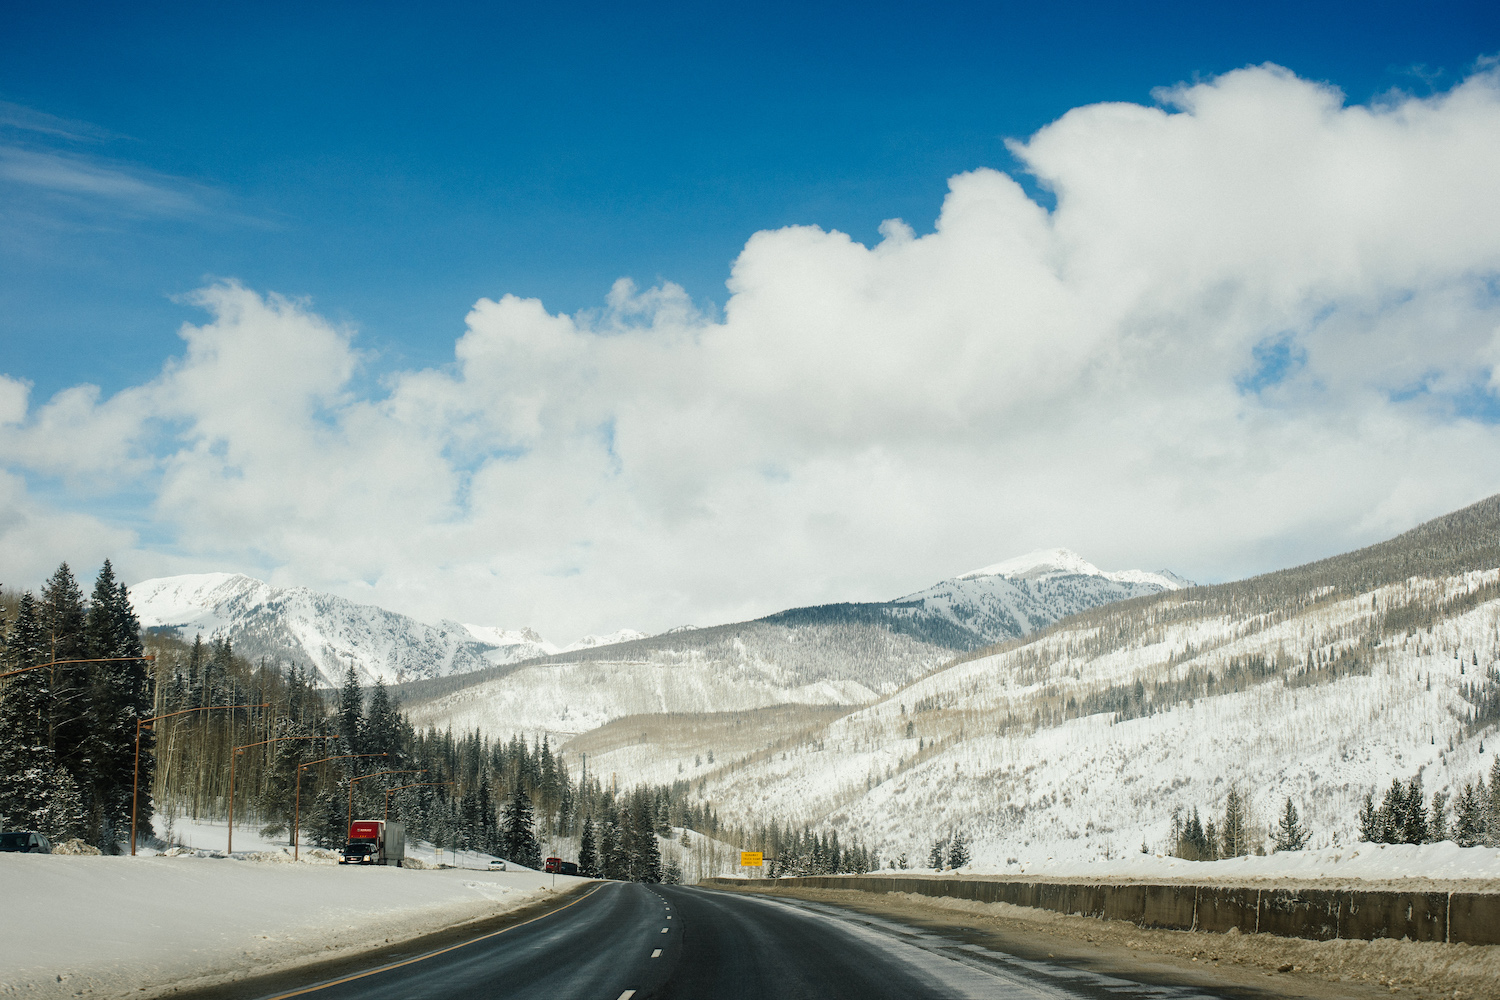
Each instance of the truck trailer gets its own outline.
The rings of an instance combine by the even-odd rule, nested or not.
[[[405,840],[404,823],[381,820],[360,820],[351,822],[347,841],[342,851],[341,864],[369,864],[401,866],[405,856]]]

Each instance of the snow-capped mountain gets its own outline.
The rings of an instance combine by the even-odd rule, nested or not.
[[[510,630],[497,627],[465,624],[461,626],[477,641],[495,648],[488,658],[493,662],[513,662],[557,653],[560,649],[531,629]]]
[[[589,649],[649,638],[647,633],[627,628],[623,628],[603,636],[587,635],[575,642],[563,648],[562,652],[570,652],[585,649]]]
[[[240,574],[210,573],[145,580],[130,589],[131,601],[144,628],[172,630],[186,640],[200,633],[205,639],[228,638],[238,652],[253,659],[262,657],[313,666],[326,684],[337,685],[351,662],[366,683],[379,679],[391,683],[456,674],[555,652],[556,648],[528,629],[516,632],[444,622],[433,625],[394,612],[301,587],[279,588]]]
[[[956,650],[972,650],[1003,641],[1020,638],[1072,614],[1117,601],[1180,589],[1193,584],[1168,571],[1103,571],[1068,549],[1037,550],[945,581],[889,602],[827,605],[794,609],[769,616],[765,621],[787,624],[879,623],[932,644]]]
[[[625,629],[597,641],[583,640],[542,661],[462,678],[458,684],[418,684],[401,692],[416,723],[500,732],[583,733],[626,716],[759,711],[775,706],[856,706],[870,704],[950,661],[955,654],[1024,635],[1066,616],[1110,602],[1177,589],[1188,584],[1172,574],[1134,571],[1107,574],[1068,550],[1054,549],[1029,554],[955,578],[893,602],[827,605],[792,609],[754,621],[703,628],[679,628],[651,637]]]
[[[782,741],[773,753],[720,751],[717,771],[691,767],[703,746],[724,746],[731,728],[694,719],[702,738],[665,743],[653,757],[624,741],[589,758],[600,769],[638,760],[642,780],[663,780],[682,770],[726,818],[765,816],[855,833],[884,852],[922,858],[933,839],[960,830],[971,839],[975,860],[992,869],[1049,858],[1089,861],[1167,848],[1174,810],[1222,817],[1227,795],[1235,788],[1248,805],[1253,837],[1265,837],[1289,797],[1312,830],[1315,848],[1354,841],[1362,796],[1419,778],[1426,803],[1435,791],[1453,798],[1500,764],[1500,497],[1494,497],[1373,547],[1257,578],[1095,608],[1005,648],[965,656],[879,701]]]
[[[973,633],[975,647],[1021,637],[1068,616],[1109,603],[1175,590],[1193,584],[1168,571],[1152,572],[1136,570],[1104,572],[1070,550],[1058,548],[1036,551],[961,575],[892,602],[893,612],[915,614],[918,608]]]

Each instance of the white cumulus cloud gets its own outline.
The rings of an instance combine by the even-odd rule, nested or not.
[[[0,380],[0,543],[7,582],[38,578],[62,556],[82,564],[110,553],[135,576],[187,567],[245,569],[414,612],[501,625],[533,624],[558,641],[628,625],[649,630],[742,617],[805,602],[886,598],[1032,547],[1065,545],[1110,568],[1167,566],[1196,577],[1228,577],[1356,546],[1500,489],[1500,389],[1495,379],[1500,265],[1500,77],[1488,69],[1439,95],[1349,106],[1337,91],[1269,65],[1158,93],[1158,107],[1112,104],[1078,108],[1012,149],[1057,204],[1048,212],[1006,174],[982,168],[954,177],[933,232],[888,219],[874,247],[810,225],[753,234],[735,263],[722,319],[701,315],[680,288],[616,283],[600,309],[568,317],[514,294],[475,304],[449,366],[372,373],[353,332],[323,320],[309,304],[222,283],[197,294],[209,321],[182,329],[186,349],[151,382],[107,398],[85,385],[36,402],[15,379]]]

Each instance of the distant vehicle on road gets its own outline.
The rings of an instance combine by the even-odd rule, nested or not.
[[[489,870],[502,871],[507,870],[507,864],[505,860],[496,858],[498,859],[492,859],[488,864]]]
[[[361,819],[350,824],[348,840],[341,851],[342,856],[341,864],[369,864],[401,866],[405,853],[404,823]]]
[[[556,874],[559,870],[559,866],[563,863],[561,858],[555,857],[549,857],[545,860],[544,871],[547,873]]]
[[[36,853],[51,854],[53,849],[47,837],[39,833],[31,831],[0,832],[0,851],[9,852]]]
[[[578,876],[579,872],[578,865],[572,862],[562,861],[558,868],[558,874]]]

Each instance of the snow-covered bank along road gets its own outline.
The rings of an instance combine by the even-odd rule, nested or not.
[[[419,871],[389,867],[350,867],[190,857],[80,857],[8,854],[0,857],[0,898],[5,899],[6,929],[0,952],[0,997],[148,996],[165,985],[203,984],[257,974],[423,935],[463,922],[498,914],[547,897],[554,877],[535,872]],[[558,892],[583,880],[557,875]]]

